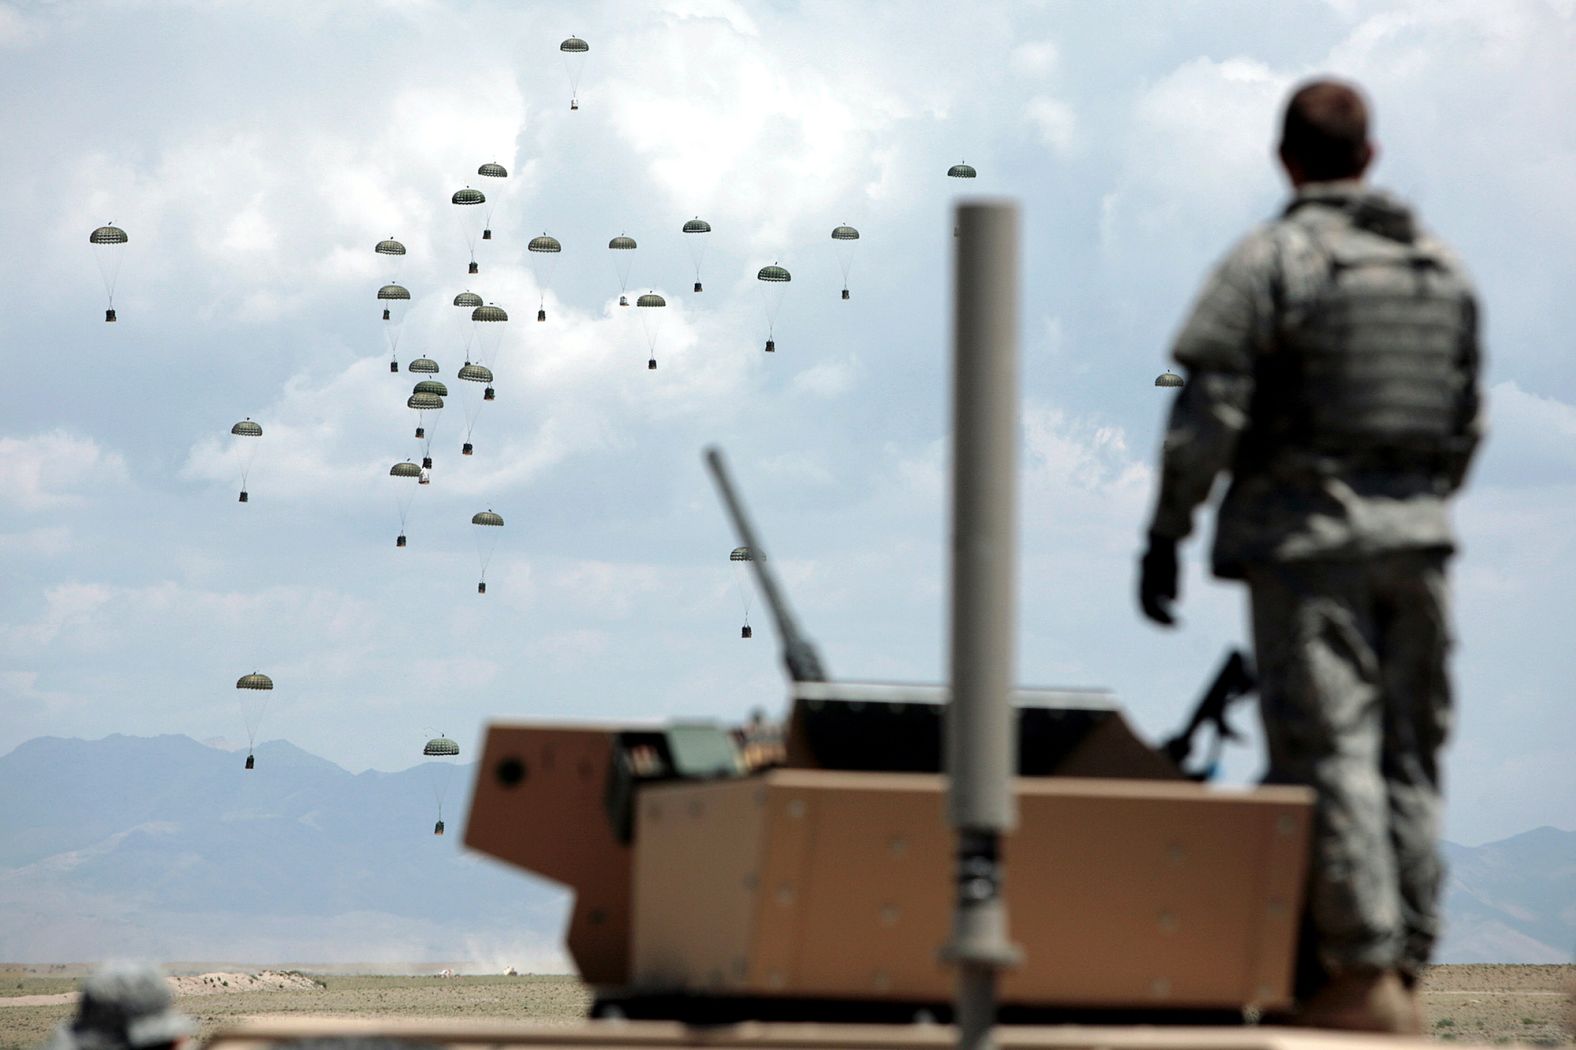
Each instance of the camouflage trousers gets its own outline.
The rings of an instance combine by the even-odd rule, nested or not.
[[[1311,785],[1318,795],[1308,883],[1308,924],[1320,962],[1330,972],[1369,967],[1414,972],[1427,963],[1439,930],[1438,905],[1443,869],[1437,846],[1440,810],[1438,757],[1452,721],[1452,704],[1446,663],[1450,644],[1444,552],[1402,551],[1362,559],[1297,561],[1250,567],[1248,573],[1262,712],[1269,759],[1268,782]]]

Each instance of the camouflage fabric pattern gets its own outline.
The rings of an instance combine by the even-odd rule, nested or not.
[[[1233,479],[1219,510],[1212,560],[1216,575],[1241,579],[1248,564],[1306,558],[1359,557],[1390,550],[1454,547],[1446,499],[1461,483],[1482,431],[1477,414],[1476,331],[1468,331],[1462,357],[1473,366],[1467,383],[1470,421],[1464,426],[1455,461],[1445,470],[1354,469],[1348,464],[1311,455],[1301,464],[1283,460],[1263,469],[1247,469],[1257,375],[1262,360],[1276,351],[1283,331],[1316,298],[1329,278],[1329,262],[1312,230],[1353,223],[1355,217],[1388,234],[1411,237],[1453,263],[1447,248],[1416,230],[1411,213],[1397,200],[1352,181],[1304,185],[1286,215],[1246,236],[1213,271],[1176,340],[1173,358],[1190,371],[1189,381],[1175,398],[1165,438],[1159,498],[1150,531],[1176,540],[1191,534],[1193,510],[1208,498],[1217,475],[1230,471]]]
[[[1410,550],[1363,559],[1311,560],[1256,566],[1248,574],[1270,782],[1313,785],[1317,798],[1308,905],[1322,963],[1332,972],[1359,967],[1415,972],[1427,963],[1438,932],[1437,907],[1443,869],[1436,845],[1440,815],[1438,756],[1451,727],[1452,705],[1446,661],[1450,646],[1444,553]]]
[[[1436,846],[1440,810],[1438,760],[1451,720],[1444,565],[1454,546],[1447,501],[1461,485],[1481,436],[1476,308],[1466,278],[1447,249],[1416,229],[1410,210],[1393,198],[1353,181],[1303,185],[1283,216],[1244,237],[1211,274],[1175,342],[1174,359],[1190,373],[1172,406],[1163,451],[1159,495],[1149,531],[1176,541],[1192,533],[1194,510],[1209,498],[1220,473],[1232,476],[1218,513],[1212,558],[1215,575],[1248,581],[1271,780],[1312,785],[1318,798],[1307,907],[1316,951],[1329,972],[1358,968],[1415,970],[1427,962],[1436,934],[1441,865]],[[1331,263],[1323,247],[1345,224],[1420,247],[1444,262],[1464,294],[1455,390],[1460,390],[1459,429],[1448,456],[1425,465],[1264,448],[1266,405],[1285,405],[1291,392],[1256,388],[1296,371],[1267,360],[1287,348],[1331,279]]]

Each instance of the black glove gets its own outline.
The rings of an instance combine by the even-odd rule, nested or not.
[[[1176,621],[1170,605],[1178,599],[1179,590],[1176,540],[1150,533],[1149,545],[1140,562],[1139,598],[1144,616],[1163,626],[1173,626]]]

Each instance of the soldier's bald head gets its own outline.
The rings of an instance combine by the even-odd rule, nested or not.
[[[1369,138],[1368,106],[1356,85],[1330,78],[1319,78],[1303,84],[1294,91],[1287,103],[1279,148],[1280,155],[1295,182],[1329,181],[1360,177],[1372,159],[1373,151]]]

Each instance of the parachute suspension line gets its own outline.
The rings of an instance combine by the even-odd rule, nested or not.
[[[585,41],[575,36],[571,36],[560,43],[560,48],[571,89],[570,111],[578,111],[578,85],[589,48]]]
[[[480,532],[476,533],[477,548],[480,565],[480,575],[478,579],[478,594],[486,594],[486,573],[497,542],[497,533],[490,532],[491,529],[500,528],[504,525],[504,519],[490,509],[473,515],[472,524],[481,528]]]
[[[90,235],[90,243],[94,248],[95,263],[101,274],[107,297],[105,315],[105,322],[114,322],[118,319],[113,301],[118,274],[128,237],[125,231],[111,224],[95,228]]]

